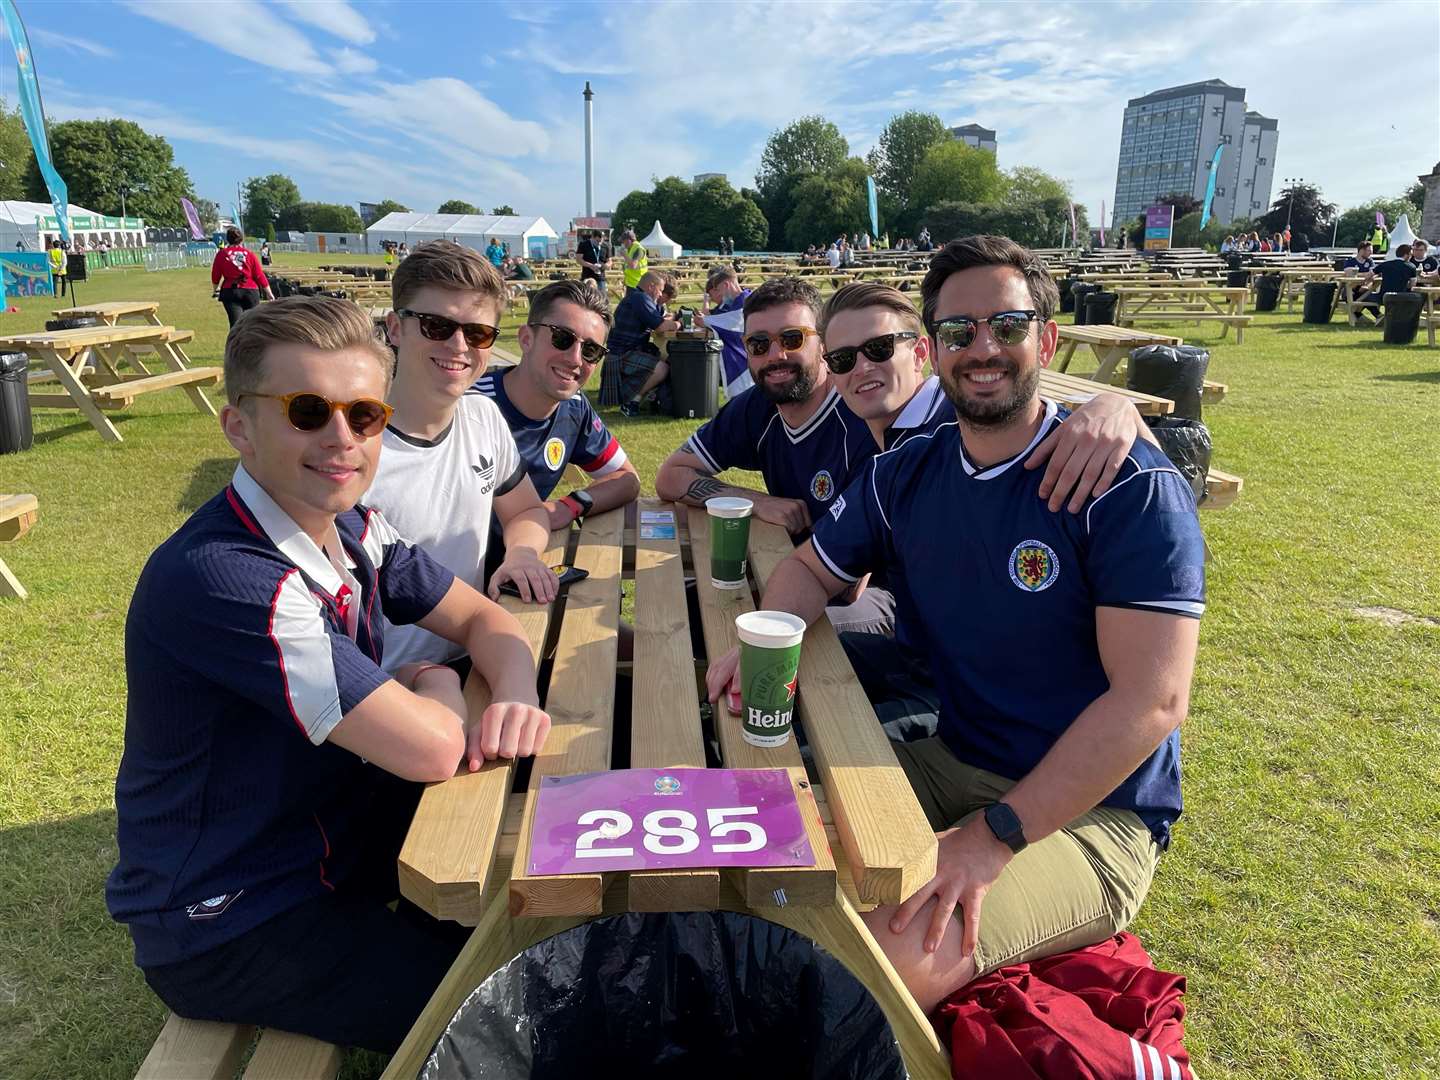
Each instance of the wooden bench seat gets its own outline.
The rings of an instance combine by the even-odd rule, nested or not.
[[[167,343],[172,344],[183,344],[191,342],[195,336],[195,332],[191,330],[174,329],[172,328],[166,338]]]
[[[1179,323],[1186,322],[1220,322],[1227,332],[1230,326],[1236,327],[1236,344],[1243,344],[1243,330],[1253,322],[1253,315],[1239,315],[1183,310],[1147,310],[1138,312],[1124,314],[1117,317],[1117,323],[1122,326],[1131,326],[1138,322]]]
[[[250,1026],[184,1019],[172,1013],[137,1073],[136,1080],[232,1080],[252,1043],[256,1045],[242,1076],[247,1080],[335,1080],[344,1056],[344,1049],[309,1037],[267,1028],[255,1043],[255,1028]]]
[[[15,540],[26,534],[38,518],[38,499],[32,494],[0,494],[0,542],[7,542]],[[27,599],[28,593],[0,558],[0,598]]]
[[[120,382],[97,387],[92,390],[92,397],[102,408],[130,404],[137,397],[151,392],[184,386],[197,386],[216,385],[224,372],[220,367],[200,367],[179,371],[171,371],[156,375],[128,378]]]
[[[1198,509],[1222,509],[1231,505],[1238,497],[1243,486],[1243,479],[1212,467],[1207,473],[1205,494],[1198,504]]]

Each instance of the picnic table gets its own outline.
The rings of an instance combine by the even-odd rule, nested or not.
[[[145,393],[178,388],[184,390],[198,410],[214,417],[216,412],[199,387],[218,383],[222,373],[219,367],[191,367],[180,345],[194,334],[162,325],[100,326],[57,331],[24,333],[0,337],[0,351],[24,352],[50,369],[31,378],[32,385],[54,378],[66,393],[29,392],[31,407],[78,408],[107,442],[122,442],[122,437],[102,410],[127,407]],[[135,346],[151,346],[169,370],[152,375],[133,352]],[[119,368],[127,363],[139,369],[140,375],[124,375]]]
[[[820,782],[809,781],[794,740],[774,749],[744,743],[738,721],[722,712],[714,726],[725,768],[786,770],[815,856],[814,866],[597,872],[556,877],[530,875],[531,826],[543,777],[606,771],[615,755],[613,717],[622,572],[634,561],[635,629],[631,739],[617,756],[632,768],[705,768],[706,761],[683,578],[694,569],[706,650],[714,658],[736,644],[734,617],[754,606],[749,590],[719,591],[709,583],[709,522],[705,512],[646,498],[638,505],[640,524],[627,526],[623,509],[587,518],[580,529],[554,532],[545,561],[574,563],[591,574],[549,608],[503,601],[522,623],[537,659],[553,640],[553,670],[545,702],[553,727],[524,794],[511,795],[515,766],[502,760],[426,788],[399,859],[402,894],[427,911],[477,928],[384,1075],[414,1077],[442,1028],[472,989],[526,947],[603,914],[631,911],[744,911],[797,931],[825,946],[868,986],[888,1016],[913,1076],[948,1078],[949,1066],[937,1037],[858,917],[858,908],[907,898],[935,873],[936,840],[828,621],[821,619],[804,637],[796,708],[814,749]],[[758,590],[793,547],[782,528],[753,519],[749,562]],[[488,701],[484,683],[472,676],[465,689],[472,715]]]
[[[1222,339],[1232,325],[1236,328],[1236,344],[1243,344],[1243,330],[1254,318],[1244,313],[1245,301],[1249,291],[1247,287],[1229,287],[1200,282],[1177,282],[1171,284],[1148,286],[1119,286],[1113,289],[1118,298],[1116,323],[1121,326],[1132,326],[1138,322],[1222,322]]]
[[[9,542],[17,539],[29,531],[38,517],[38,499],[32,494],[0,494],[0,542]],[[0,598],[27,599],[28,593],[2,559],[0,559]]]
[[[1428,330],[1428,345],[1433,348],[1437,343],[1437,329],[1440,329],[1440,314],[1437,314],[1436,300],[1440,300],[1440,285],[1431,285],[1427,286],[1414,286],[1413,291],[1421,294],[1425,300],[1425,304],[1421,317],[1422,325]]]
[[[1125,366],[1131,349],[1151,345],[1183,345],[1183,339],[1178,336],[1148,332],[1107,324],[1087,324],[1079,326],[1061,324],[1058,328],[1063,350],[1058,350],[1050,370],[1066,374],[1077,345],[1087,345],[1097,361],[1097,370],[1085,378],[1106,383],[1117,389],[1125,386]],[[1203,386],[1202,403],[1214,404],[1223,400],[1229,389],[1225,384],[1206,379]]]
[[[94,304],[52,310],[52,316],[57,319],[70,318],[98,318],[104,325],[115,326],[128,320],[151,326],[164,326],[158,315],[159,302],[147,301],[111,301]]]

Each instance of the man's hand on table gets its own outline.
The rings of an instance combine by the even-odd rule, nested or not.
[[[739,649],[737,645],[710,664],[706,676],[707,698],[712,704],[717,703],[722,695],[728,696],[727,707],[732,714],[738,715],[740,710]]]
[[[558,580],[555,574],[540,558],[537,552],[527,547],[516,547],[508,550],[505,559],[492,575],[487,592],[491,600],[499,600],[499,585],[507,581],[513,582],[520,594],[520,599],[527,603],[548,603],[558,595]]]
[[[514,701],[495,701],[486,708],[478,723],[473,725],[467,734],[466,761],[469,772],[477,771],[485,761],[499,757],[509,759],[534,755],[541,751],[551,726],[550,716],[537,706]]]
[[[757,493],[749,496],[753,504],[754,516],[764,521],[784,527],[790,533],[797,534],[809,529],[812,525],[807,505],[801,500],[793,499]]]
[[[1052,512],[1058,512],[1069,496],[1068,511],[1078,514],[1088,497],[1098,497],[1108,490],[1136,439],[1148,437],[1148,429],[1131,401],[1121,395],[1101,392],[1048,435],[1024,463],[1026,470],[1033,470],[1049,462],[1037,492]]]
[[[924,939],[924,950],[932,954],[938,950],[957,906],[961,909],[962,939],[962,958],[971,958],[977,945],[981,907],[985,896],[1013,857],[1009,848],[997,839],[982,815],[977,814],[961,826],[938,835],[937,874],[897,909],[889,924],[892,933],[901,934],[933,896],[937,903]]]

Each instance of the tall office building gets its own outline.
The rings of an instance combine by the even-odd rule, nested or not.
[[[1129,101],[1124,114],[1111,227],[1132,221],[1159,197],[1176,192],[1188,192],[1199,201],[1204,199],[1215,148],[1224,146],[1210,216],[1223,223],[1256,215],[1268,209],[1278,134],[1278,122],[1247,110],[1245,90],[1215,79],[1156,91]]]
[[[973,123],[951,128],[950,132],[953,138],[970,146],[988,151],[993,154],[997,154],[997,134],[995,130],[985,128],[977,124]]]

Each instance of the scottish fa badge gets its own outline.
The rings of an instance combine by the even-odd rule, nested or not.
[[[813,498],[820,502],[828,501],[834,491],[834,483],[830,473],[822,469],[813,476],[810,491]]]
[[[1030,539],[1023,541],[1014,548],[1009,559],[1009,574],[1012,581],[1018,588],[1028,592],[1040,592],[1052,585],[1057,579],[1060,571],[1058,557],[1052,548],[1038,540]]]
[[[550,438],[544,446],[544,459],[548,467],[553,471],[557,471],[563,466],[565,447],[563,442],[558,438]]]

